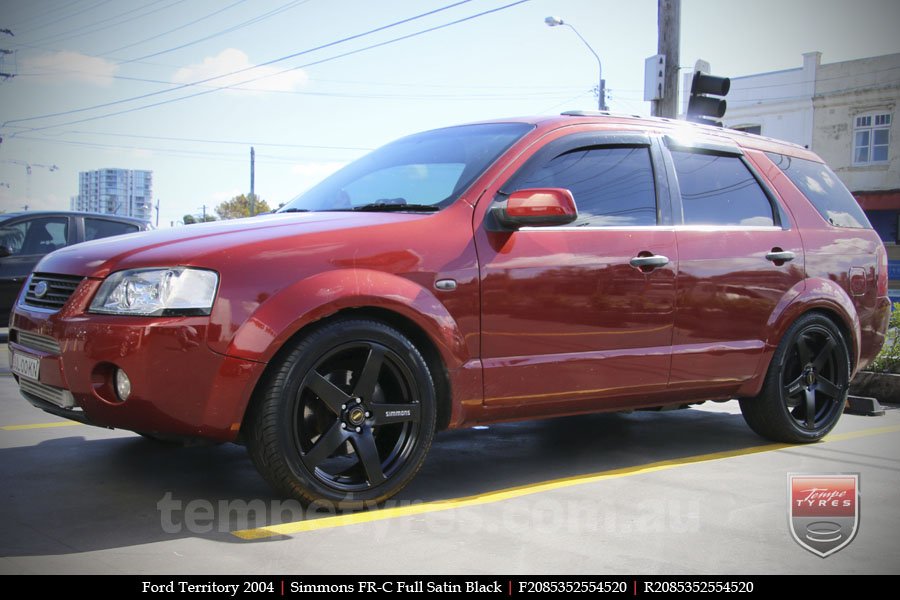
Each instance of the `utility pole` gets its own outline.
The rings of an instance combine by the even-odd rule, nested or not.
[[[663,92],[663,97],[658,100],[654,100],[652,104],[652,114],[659,117],[676,118],[678,109],[678,84],[679,64],[681,0],[658,0],[658,54],[665,55],[665,66]]]
[[[203,204],[205,205],[202,205],[202,213],[203,221],[206,222],[207,209],[207,205]]]
[[[251,217],[255,215],[255,151],[254,147],[251,147],[250,152],[250,188],[249,211]]]
[[[160,202],[158,198],[155,207],[156,214],[155,225],[158,230],[159,224],[159,220]]]

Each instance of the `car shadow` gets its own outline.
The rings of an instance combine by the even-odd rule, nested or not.
[[[293,501],[283,502],[258,475],[244,449],[238,445],[171,447],[136,436],[93,438],[73,436],[48,440],[36,445],[0,449],[0,480],[3,484],[2,503],[6,531],[0,538],[0,555],[9,557],[72,553],[131,546],[186,537],[197,537],[235,543],[248,543],[230,534],[232,530],[329,515],[328,510],[311,515]],[[476,495],[563,478],[699,455],[764,445],[765,441],[750,432],[739,414],[694,410],[593,415],[494,425],[484,428],[438,433],[422,470],[391,504],[429,502]]]

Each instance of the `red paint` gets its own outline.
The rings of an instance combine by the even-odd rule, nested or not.
[[[832,228],[763,152],[775,152],[817,160],[808,150],[760,138],[659,120],[618,117],[558,117],[534,120],[535,129],[519,140],[446,209],[430,214],[332,212],[285,214],[172,229],[64,249],[45,257],[37,271],[87,277],[64,308],[52,314],[18,306],[11,327],[56,338],[62,347],[61,355],[42,355],[41,376],[44,383],[69,389],[91,420],[105,426],[234,440],[251,395],[267,366],[284,344],[311,324],[344,311],[363,309],[391,315],[429,340],[446,371],[449,384],[449,426],[754,395],[758,393],[774,349],[791,323],[807,310],[826,310],[844,328],[856,370],[867,365],[883,344],[890,309],[883,281],[884,248],[873,230]],[[624,131],[655,136],[670,133],[738,144],[786,212],[785,228],[721,230],[680,226],[665,189],[657,189],[666,224],[639,228],[531,228],[503,230],[491,225],[491,208],[516,170],[549,142],[574,134]],[[210,317],[166,318],[100,316],[85,312],[104,277],[117,270],[172,265],[202,266],[220,273],[219,290]],[[561,190],[549,188],[539,202],[534,194],[508,197],[507,210],[534,215],[565,215],[576,206]],[[131,377],[134,397],[118,404],[106,378],[113,366],[124,367]],[[665,255],[669,263],[653,268],[631,266],[630,259]],[[768,251],[793,251],[794,261],[778,264],[764,259]],[[439,291],[436,280],[455,279],[455,291]]]

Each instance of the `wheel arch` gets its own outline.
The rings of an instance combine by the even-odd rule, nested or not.
[[[295,341],[314,329],[343,318],[368,319],[384,323],[398,330],[415,344],[425,359],[434,381],[437,403],[437,430],[447,428],[452,408],[452,391],[449,370],[461,366],[468,358],[463,337],[456,322],[443,305],[430,291],[407,279],[383,272],[356,270],[343,270],[322,274],[297,283],[271,298],[235,333],[227,354],[267,363],[267,367],[256,383],[250,400],[265,383],[272,368]],[[246,418],[247,411],[245,406],[242,420]]]
[[[790,326],[804,314],[816,312],[828,317],[838,328],[846,340],[851,363],[851,378],[859,362],[861,333],[860,320],[852,301],[843,288],[834,281],[818,278],[806,280],[789,292],[771,316],[767,325],[768,334],[756,376],[741,389],[740,395],[744,397],[752,397],[759,393],[774,353]]]

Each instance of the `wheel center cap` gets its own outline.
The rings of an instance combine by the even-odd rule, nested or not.
[[[358,426],[362,424],[365,420],[365,411],[362,407],[358,406],[353,406],[347,413],[346,417],[349,423],[354,426]]]
[[[810,387],[816,383],[817,377],[816,373],[814,368],[811,367],[806,370],[805,379],[807,386]]]

